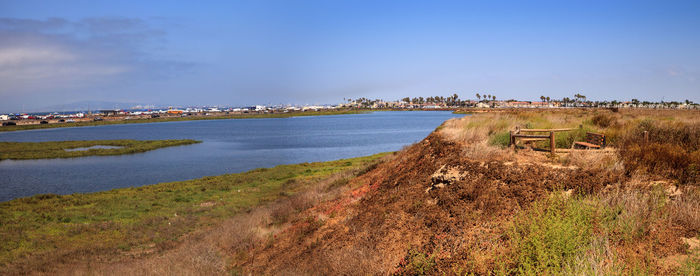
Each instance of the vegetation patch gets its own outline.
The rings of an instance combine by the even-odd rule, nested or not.
[[[189,139],[183,139],[181,140],[99,140],[77,141],[37,142],[0,142],[0,160],[7,159],[38,159],[61,158],[69,158],[91,156],[100,156],[130,154],[144,152],[160,148],[167,147],[193,144],[202,142]],[[100,146],[107,146],[107,148],[100,148]]]
[[[692,183],[697,184],[700,180],[700,123],[689,124],[677,123],[667,123],[649,120],[642,120],[633,127],[620,139],[620,155],[626,166],[628,173],[639,171],[666,177],[677,179],[683,183]]]
[[[357,173],[386,154],[378,154],[371,156],[324,162],[282,165],[267,169],[258,169],[243,173],[231,174],[185,181],[158,184],[134,188],[117,189],[103,192],[66,195],[44,194],[0,203],[0,270],[21,272],[50,263],[81,259],[97,254],[113,255],[126,252],[149,250],[159,251],[174,247],[183,235],[206,226],[217,224],[233,215],[264,203],[289,195],[293,195],[311,185],[339,173]],[[280,216],[278,224],[285,220]]]
[[[561,196],[556,194],[547,200],[534,204],[529,210],[516,217],[513,222],[513,227],[508,236],[516,253],[512,258],[518,262],[517,274],[526,275],[555,275],[574,265],[577,257],[587,248],[590,243],[592,235],[592,208],[587,204],[579,200],[566,200]]]

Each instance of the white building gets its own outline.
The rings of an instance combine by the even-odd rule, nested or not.
[[[0,121],[5,120],[9,120],[9,115],[0,115]]]

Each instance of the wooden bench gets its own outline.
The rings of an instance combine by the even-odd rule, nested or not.
[[[587,132],[586,135],[586,142],[576,142],[574,143],[574,147],[580,147],[588,149],[594,148],[595,149],[599,149],[605,147],[606,143],[606,139],[605,135],[596,133]]]

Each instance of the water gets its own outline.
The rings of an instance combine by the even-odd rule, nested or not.
[[[375,153],[398,150],[405,146],[421,140],[447,119],[463,116],[440,111],[395,111],[362,114],[261,119],[247,119],[192,121],[49,129],[0,133],[0,141],[24,141],[29,142],[75,140],[133,139],[142,140],[171,139],[193,139],[203,141],[199,144],[165,148],[143,153],[114,156],[98,156],[67,159],[28,160],[0,160],[0,201],[43,193],[65,194],[91,192],[197,178],[228,173],[236,173],[262,167],[307,162],[325,161],[370,155]]]
[[[93,149],[119,149],[124,147],[118,146],[114,146],[100,145],[96,145],[94,146],[86,147],[82,147],[69,149],[65,149],[63,150],[71,152],[74,151],[87,151]]]

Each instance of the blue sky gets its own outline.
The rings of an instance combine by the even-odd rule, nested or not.
[[[504,99],[536,100],[542,95],[558,98],[580,93],[592,100],[700,100],[700,1],[205,1],[0,1],[0,111],[16,111],[22,106],[28,109],[85,101],[103,101],[182,105],[310,104],[341,102],[345,98],[362,97],[396,99],[411,96],[459,95],[463,98],[474,98],[475,93],[488,93]]]

